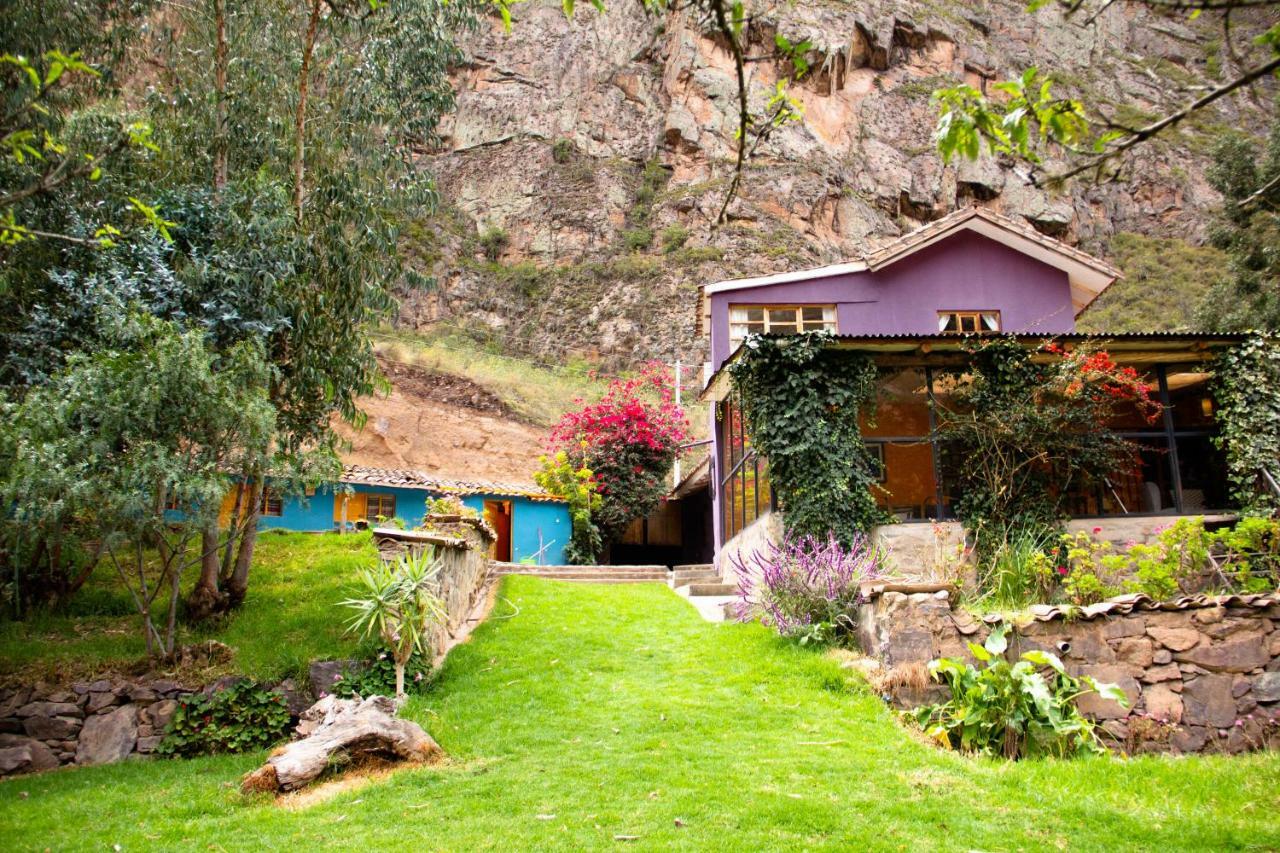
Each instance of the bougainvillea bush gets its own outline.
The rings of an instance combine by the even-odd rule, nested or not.
[[[653,512],[666,493],[667,480],[681,445],[689,441],[689,422],[674,395],[663,365],[651,362],[634,377],[613,381],[599,402],[582,405],[578,410],[566,413],[552,429],[548,443],[553,454],[563,452],[574,469],[590,469],[601,499],[593,517],[605,540],[617,540],[633,520]]]
[[[864,536],[856,536],[849,547],[844,547],[833,533],[824,538],[806,535],[787,535],[780,544],[770,543],[744,560],[738,555],[729,555],[738,579],[737,617],[743,622],[759,618],[785,636],[795,637],[804,642],[848,639],[855,627],[853,608],[862,600],[861,584],[885,575],[885,554]]]

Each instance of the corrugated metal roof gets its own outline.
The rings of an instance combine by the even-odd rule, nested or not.
[[[563,498],[545,492],[532,485],[473,480],[457,480],[430,475],[424,472],[410,469],[388,469],[354,465],[344,466],[340,481],[346,483],[412,489],[459,495],[491,495],[507,497],[522,497],[535,501],[564,502]]]

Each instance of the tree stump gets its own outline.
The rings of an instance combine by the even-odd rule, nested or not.
[[[335,754],[358,758],[363,755],[415,763],[428,762],[443,755],[440,746],[417,723],[397,718],[392,700],[386,697],[375,696],[365,700],[330,697],[323,698],[303,713],[298,729],[306,736],[276,751],[261,768],[246,775],[242,783],[242,791],[293,791],[309,783],[331,766]]]

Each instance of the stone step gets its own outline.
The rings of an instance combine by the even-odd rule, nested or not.
[[[665,582],[667,578],[666,572],[615,572],[597,571],[583,572],[561,571],[546,572],[540,571],[503,571],[501,575],[515,575],[564,580],[582,580],[587,581],[601,579],[610,579],[653,582]]]
[[[686,587],[688,596],[731,596],[737,594],[738,588],[736,584],[722,583],[691,583]]]
[[[675,588],[698,582],[718,582],[720,578],[719,574],[713,569],[684,570],[673,570],[670,574],[671,585]]]

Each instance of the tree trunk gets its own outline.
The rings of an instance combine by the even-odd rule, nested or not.
[[[228,45],[226,35],[226,7],[225,0],[213,0],[216,39],[214,61],[215,95],[215,118],[213,146],[213,187],[216,194],[224,188],[228,179],[229,142],[228,137],[229,124],[227,98]]]
[[[238,607],[243,601],[247,592],[248,580],[256,542],[258,521],[261,507],[262,488],[258,477],[249,487],[249,504],[238,550],[234,570],[225,590],[228,608]]]
[[[307,28],[304,40],[298,83],[298,98],[295,117],[295,142],[293,168],[294,179],[293,198],[295,217],[298,222],[302,222],[302,209],[305,195],[304,186],[305,171],[304,164],[305,146],[304,142],[306,110],[308,99],[309,76],[317,33],[321,4],[321,0],[311,0]]]
[[[219,588],[219,579],[221,566],[219,558],[218,539],[219,531],[216,519],[211,519],[204,527],[201,534],[201,549],[200,574],[187,600],[187,612],[195,620],[206,620],[220,610],[224,598]]]
[[[397,702],[402,701],[406,695],[404,687],[405,675],[405,664],[397,661],[395,663],[396,689],[396,698]]]
[[[251,477],[247,472],[236,486],[235,498],[230,517],[231,521],[220,567],[220,578],[223,583],[229,582],[233,573],[235,549],[244,532],[245,519],[242,518],[243,506],[243,500],[246,490],[246,484]]]

